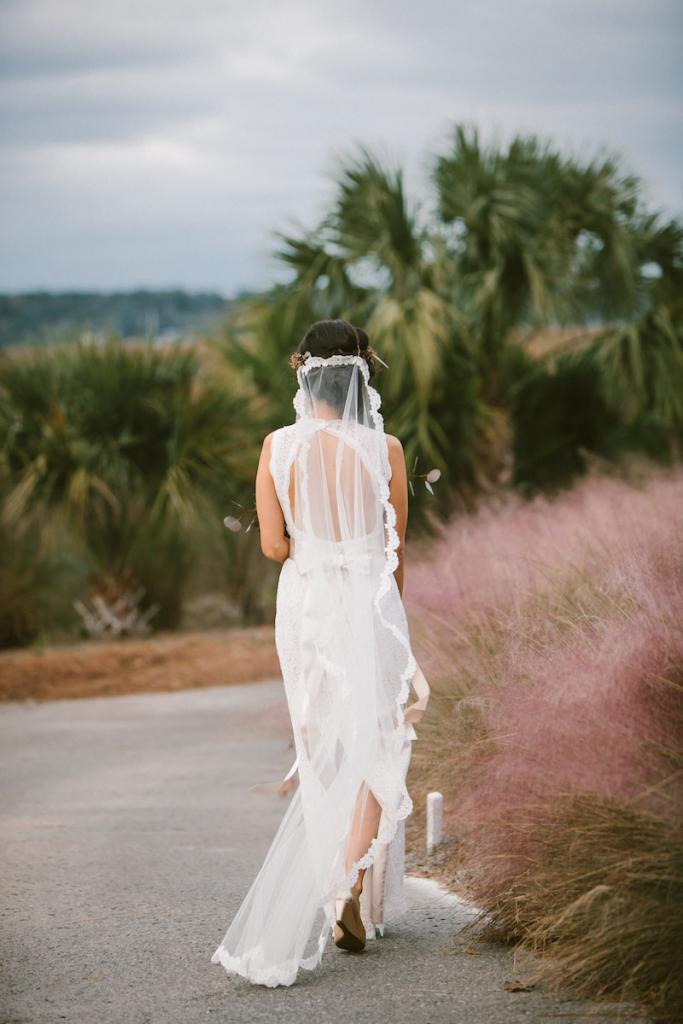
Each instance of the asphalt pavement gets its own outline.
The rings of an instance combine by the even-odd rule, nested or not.
[[[567,1021],[615,1024],[614,1009],[598,1013],[590,1004],[554,998],[537,987],[529,992],[507,992],[503,984],[520,976],[513,955],[507,947],[458,940],[473,908],[427,879],[407,878],[408,914],[358,955],[342,953],[329,941],[321,966],[289,988],[267,989],[228,975],[209,960],[260,866],[285,807],[276,796],[251,793],[249,786],[280,777],[292,763],[287,713],[280,681],[167,693],[0,706],[0,876],[2,880],[0,1021],[4,1024],[194,1024],[199,1021],[340,1024],[353,1021],[422,1024],[547,1024]]]

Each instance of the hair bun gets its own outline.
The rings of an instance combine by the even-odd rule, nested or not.
[[[361,353],[366,350],[370,348],[369,338],[367,334],[364,329],[357,327],[353,327],[356,334],[358,342],[358,346],[361,352]]]
[[[308,330],[300,342],[296,352],[290,357],[290,364],[295,370],[305,363],[304,353],[309,352],[313,356],[325,358],[334,355],[359,355],[365,359],[371,376],[377,371],[377,360],[371,347],[368,335],[364,329],[356,326],[344,319],[316,321]]]

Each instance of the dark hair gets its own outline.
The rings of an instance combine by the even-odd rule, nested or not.
[[[326,358],[332,355],[360,355],[367,363],[371,378],[377,370],[377,361],[373,350],[370,345],[367,333],[361,328],[353,325],[345,319],[329,319],[315,322],[307,331],[290,359],[290,364],[295,371],[305,363],[304,353],[309,352],[314,356]]]

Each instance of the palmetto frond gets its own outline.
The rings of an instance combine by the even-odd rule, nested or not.
[[[349,261],[370,256],[391,275],[392,287],[410,286],[407,279],[412,271],[418,274],[422,255],[422,239],[416,223],[416,212],[410,208],[405,192],[402,170],[383,167],[363,146],[359,155],[344,167],[339,177],[337,198],[329,219],[329,224],[342,252]]]
[[[439,214],[451,231],[453,257],[463,274],[463,297],[479,331],[484,373],[495,367],[501,346],[513,324],[537,328],[547,323],[594,316],[635,315],[641,308],[646,285],[640,270],[643,256],[638,225],[638,179],[622,172],[618,159],[608,156],[583,164],[532,138],[517,138],[505,151],[496,145],[484,147],[476,130],[457,125],[448,151],[436,159],[433,170]]]
[[[29,359],[6,359],[0,364],[1,434],[0,480],[3,524],[13,528],[28,515],[40,514],[46,522],[55,515],[63,518],[83,541],[101,572],[119,573],[150,559],[150,550],[156,553],[156,577],[170,577],[169,592],[179,587],[188,566],[193,542],[201,535],[220,545],[219,506],[251,484],[259,440],[252,424],[249,398],[224,383],[217,385],[201,380],[197,354],[181,346],[161,351],[147,345],[137,348],[111,338],[103,345],[82,343],[38,351]]]
[[[299,238],[277,231],[274,236],[282,243],[274,255],[296,272],[294,284],[298,292],[308,293],[310,303],[319,318],[333,315],[330,311],[347,305],[354,301],[357,291],[349,276],[349,262],[343,255],[333,250],[335,246],[322,225],[317,234],[307,234]]]
[[[421,402],[428,402],[431,388],[442,367],[443,356],[453,337],[454,320],[450,304],[431,289],[423,286],[401,302],[390,293],[379,297],[367,322],[367,328],[379,350],[383,353],[393,372],[387,376],[385,390],[388,397],[395,397],[405,386],[406,380],[410,380]]]
[[[646,314],[637,322],[606,331],[595,339],[591,349],[602,371],[605,393],[613,404],[620,407],[629,419],[644,412],[653,413],[680,435],[683,433],[683,307],[679,301],[677,306],[662,306]]]

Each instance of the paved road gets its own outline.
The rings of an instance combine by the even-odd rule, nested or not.
[[[0,1013],[1,1024],[46,1024],[65,1020],[73,1024],[194,1024],[199,1021],[339,1024],[356,1020],[419,1024],[512,1024],[519,1022],[614,1021],[614,1017],[588,1016],[584,1004],[551,1001],[541,992],[507,993],[502,982],[517,975],[509,951],[487,946],[476,956],[453,952],[453,937],[468,919],[468,908],[427,880],[408,879],[411,913],[382,939],[371,942],[360,957],[342,953],[330,943],[320,968],[289,989],[265,989],[229,976],[209,959],[259,866],[285,807],[277,798],[249,793],[248,786],[277,777],[290,763],[286,709],[278,682],[154,695],[101,698],[0,707],[2,935],[0,957],[4,967]]]

